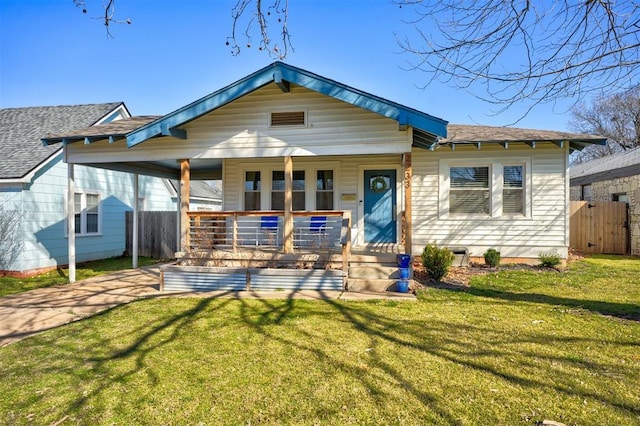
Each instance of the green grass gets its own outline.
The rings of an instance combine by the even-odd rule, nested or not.
[[[39,288],[68,283],[68,269],[58,269],[32,277],[26,278],[0,277],[0,297]],[[130,269],[132,264],[132,257],[123,256],[78,264],[76,271],[76,279],[80,280],[119,270]],[[147,266],[157,263],[157,260],[149,258],[139,257],[138,266]]]
[[[174,298],[141,300],[0,349],[0,422],[4,424],[51,424],[64,419],[63,424],[388,424],[533,425],[544,419],[579,425],[640,425],[640,279],[640,259],[593,258],[574,264],[568,272],[543,272],[507,271],[476,278],[467,292],[428,288],[416,302],[371,302]]]

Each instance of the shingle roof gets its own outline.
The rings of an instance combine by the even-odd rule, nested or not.
[[[81,105],[14,108],[0,109],[0,179],[20,178],[24,176],[59,150],[61,146],[43,146],[41,139],[45,134],[65,132],[92,125],[122,104],[122,102]]]
[[[598,136],[555,131],[517,128],[474,125],[449,124],[447,130],[447,138],[442,139],[440,143],[489,142],[527,142],[534,141],[538,142],[547,141],[575,141],[591,143],[596,143],[607,140]]]
[[[572,166],[570,170],[571,185],[582,185],[594,182],[635,175],[640,175],[640,146],[631,150],[626,151],[613,155],[604,157],[580,164]]]
[[[123,137],[132,131],[161,117],[162,116],[136,116],[112,122],[66,131],[55,133],[49,133],[42,136],[47,138],[47,143],[53,143],[62,141],[62,139],[77,140],[87,137],[92,138],[108,138],[109,136],[118,137]]]
[[[200,180],[191,180],[189,189],[190,197],[194,198],[198,198],[214,200],[221,200],[222,196],[222,193],[219,188],[215,188],[204,181]],[[179,185],[179,181],[171,178],[170,182],[176,192]]]

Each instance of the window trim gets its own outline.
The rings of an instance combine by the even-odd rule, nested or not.
[[[74,221],[76,214],[80,214],[80,232],[76,229],[75,237],[85,237],[102,236],[103,228],[103,197],[101,192],[89,190],[76,189],[74,192],[74,198],[76,193],[81,195],[81,207],[80,212],[75,211],[75,199],[74,202]],[[87,232],[87,210],[86,212],[87,195],[96,195],[98,198],[97,210],[98,208],[97,216],[98,228],[97,232]],[[67,208],[65,206],[65,236],[68,237],[69,233],[68,214]],[[66,202],[64,206],[69,205]]]
[[[265,173],[263,168],[257,167],[247,167],[242,169],[241,174],[240,185],[240,189],[239,193],[241,195],[238,201],[241,211],[251,211],[246,209],[245,200],[246,202],[246,174],[249,172],[256,172],[260,173],[260,190],[253,190],[248,192],[259,194],[260,205],[258,211],[264,210],[263,204],[264,200],[263,190],[265,185]],[[269,185],[271,185],[270,177],[269,179]]]
[[[292,189],[292,193],[303,193],[304,195],[303,200],[305,208],[303,210],[299,210],[293,209],[293,211],[309,211],[306,207],[308,204],[308,199],[307,195],[309,187],[308,182],[308,170],[301,168],[294,167],[293,171],[294,175],[294,182],[295,180],[295,172],[302,172],[304,176],[304,189],[300,190]],[[283,193],[283,201],[285,189],[281,190],[275,190],[273,187],[273,174],[276,172],[282,172],[284,176],[284,171],[281,167],[280,169],[272,169],[270,172],[269,204],[269,209],[273,211],[284,211],[284,205],[282,210],[276,209],[273,206],[273,193]],[[293,205],[293,199],[292,202]]]
[[[313,175],[313,181],[311,187],[313,192],[312,197],[313,195],[312,205],[314,205],[315,211],[323,211],[318,208],[317,201],[317,196],[318,192],[325,193],[332,192],[332,200],[333,208],[326,211],[335,210],[337,204],[336,195],[337,182],[336,177],[337,173],[337,169],[332,167],[316,167],[312,169]],[[317,187],[318,171],[332,171],[333,175],[332,179],[333,181],[333,187],[331,191],[325,190],[318,191]]]
[[[530,219],[532,215],[532,170],[530,157],[505,157],[494,159],[440,159],[439,164],[439,193],[438,208],[439,218],[453,220],[476,219]],[[450,176],[450,167],[489,167],[489,174],[490,208],[491,214],[472,213],[466,214],[449,214]],[[516,166],[523,166],[524,175],[523,184],[523,213],[503,213],[503,193],[504,185],[503,174],[504,166]]]
[[[316,211],[316,178],[318,170],[332,170],[334,175],[334,181],[333,200],[334,210],[340,210],[340,161],[320,161],[312,163],[305,161],[294,162],[294,170],[305,171],[305,203],[306,211]],[[283,171],[283,166],[280,162],[256,163],[250,163],[246,162],[239,165],[240,175],[240,181],[238,186],[239,194],[236,205],[239,211],[244,211],[244,182],[246,171],[260,171],[261,175],[261,188],[260,195],[261,203],[260,210],[265,211],[270,211],[272,180],[272,171]],[[313,179],[308,179],[310,175]]]

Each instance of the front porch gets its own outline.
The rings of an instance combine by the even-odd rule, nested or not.
[[[279,290],[297,291],[304,290],[327,291],[379,291],[395,290],[395,282],[399,278],[395,255],[403,252],[403,246],[390,243],[371,244],[352,248],[351,225],[351,211],[304,211],[287,213],[282,211],[235,211],[231,212],[187,212],[187,231],[183,233],[182,251],[176,253],[176,263],[162,267],[161,289],[171,291],[246,291]],[[285,226],[289,215],[292,227]]]

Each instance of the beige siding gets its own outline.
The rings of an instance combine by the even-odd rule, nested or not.
[[[387,168],[397,168],[401,166],[401,155],[361,155],[351,156],[293,157],[294,170],[304,169],[310,173],[322,169],[333,169],[335,173],[334,202],[335,210],[351,210],[354,225],[353,240],[357,243],[358,233],[358,223],[361,213],[359,209],[359,202],[362,198],[362,179],[364,169]],[[225,160],[223,185],[224,201],[224,209],[229,210],[243,210],[243,195],[244,170],[259,170],[263,173],[262,180],[262,187],[263,209],[270,209],[268,204],[270,172],[274,170],[283,169],[283,159],[241,159]],[[314,210],[314,199],[315,177],[307,174],[307,210]],[[402,198],[399,192],[397,199],[398,212],[401,212]],[[398,180],[403,176],[398,173]]]
[[[539,253],[555,251],[563,256],[567,255],[566,230],[567,204],[565,187],[565,150],[551,144],[538,144],[536,149],[512,144],[509,149],[485,144],[480,151],[474,148],[458,148],[454,151],[442,148],[434,152],[417,149],[413,150],[413,253],[418,254],[427,243],[434,242],[439,245],[463,247],[468,248],[472,256],[480,256],[489,248],[500,250],[503,257],[537,257]],[[514,159],[530,165],[530,180],[526,195],[529,199],[527,216],[469,217],[444,216],[439,209],[439,202],[441,179],[439,175],[441,163],[449,161],[470,161],[470,163],[486,161],[510,163]]]
[[[70,162],[103,161],[138,161],[171,160],[178,158],[244,158],[294,156],[308,156],[354,154],[400,154],[410,149],[411,143],[408,131],[399,131],[397,122],[360,108],[294,85],[289,93],[283,93],[275,84],[271,84],[182,126],[188,133],[188,140],[180,140],[170,137],[161,137],[147,141],[123,152],[124,140],[112,144],[102,141],[91,144],[91,152],[87,151],[88,146],[78,143],[68,145],[68,157]],[[307,114],[307,127],[269,128],[269,115],[270,111],[287,111],[304,110]]]

